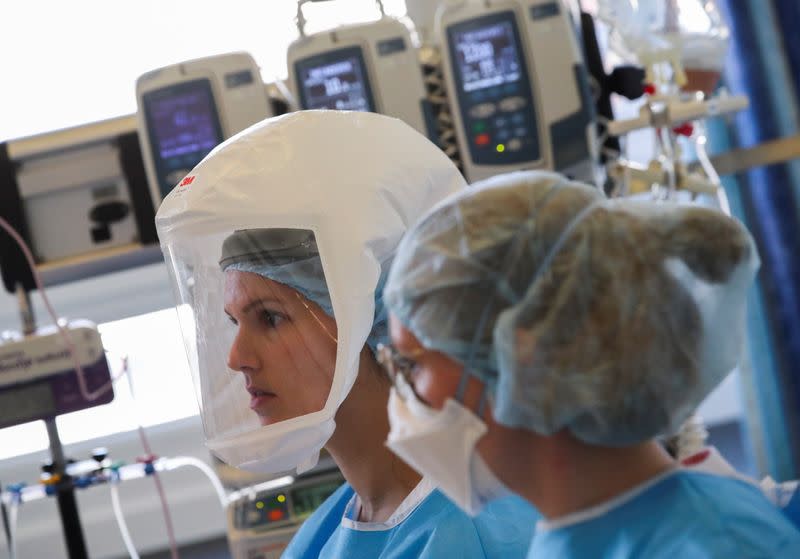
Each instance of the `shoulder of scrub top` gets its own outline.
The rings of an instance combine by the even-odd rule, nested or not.
[[[487,551],[487,557],[493,558],[514,557],[525,557],[528,548],[535,532],[536,523],[541,519],[541,515],[535,507],[523,498],[512,494],[512,495],[490,502],[473,521]]]
[[[458,557],[468,559],[494,559],[524,557],[530,543],[539,514],[527,502],[517,497],[507,498],[491,503],[476,517],[471,517],[454,504],[438,490],[435,490],[405,522],[404,537],[396,543],[410,556],[421,558]]]
[[[345,508],[355,492],[349,484],[344,483],[319,506],[303,523],[282,555],[283,559],[307,559],[316,558],[320,549],[322,549],[331,536],[340,527]]]

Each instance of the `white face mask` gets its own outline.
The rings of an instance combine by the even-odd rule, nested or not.
[[[421,474],[432,481],[456,504],[472,516],[477,515],[486,504],[511,493],[494,475],[476,450],[477,441],[488,431],[485,423],[473,413],[455,400],[449,398],[441,410],[434,410],[420,401],[400,375],[397,379],[397,388],[392,388],[388,408],[390,427],[387,445],[391,450]]]

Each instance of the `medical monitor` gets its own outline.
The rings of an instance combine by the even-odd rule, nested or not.
[[[330,109],[369,112],[375,112],[376,108],[361,47],[355,46],[330,51],[300,60],[295,63],[295,73],[297,81],[297,89],[300,95],[300,103],[303,109]]]
[[[143,101],[146,122],[159,188],[162,198],[166,196],[179,181],[216,146],[224,140],[221,123],[215,103],[210,80],[206,79],[197,79],[164,87],[144,94]]]

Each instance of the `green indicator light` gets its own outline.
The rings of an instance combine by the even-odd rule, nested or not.
[[[256,508],[260,510],[264,508],[265,505],[264,504],[262,501],[260,501],[256,503]]]
[[[498,144],[496,147],[496,151],[499,153],[503,153],[504,152],[506,148],[504,144]]]
[[[280,495],[278,495],[277,499],[279,503],[284,503],[286,500],[286,496],[282,494]]]

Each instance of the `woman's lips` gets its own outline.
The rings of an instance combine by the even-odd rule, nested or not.
[[[253,389],[249,391],[251,395],[250,407],[252,410],[257,412],[262,409],[275,399],[277,397],[274,393]]]

